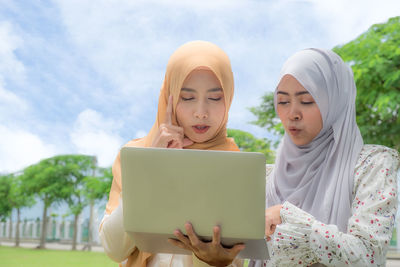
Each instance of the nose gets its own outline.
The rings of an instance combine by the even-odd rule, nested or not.
[[[208,117],[208,111],[205,103],[199,103],[196,107],[194,114],[195,117],[199,119],[207,119]]]
[[[298,109],[297,105],[293,104],[292,104],[289,113],[290,111],[289,115],[289,119],[294,121],[298,121],[302,119],[302,115],[300,110]]]

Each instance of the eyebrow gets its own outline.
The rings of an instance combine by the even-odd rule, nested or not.
[[[222,91],[222,88],[210,88],[212,89],[208,89],[207,92],[217,92]],[[196,92],[196,90],[191,88],[181,88],[181,91],[192,92]]]
[[[309,94],[309,92],[307,91],[299,91],[301,92],[296,92],[295,95],[296,96],[307,94]],[[289,95],[287,92],[281,91],[277,91],[277,94]]]

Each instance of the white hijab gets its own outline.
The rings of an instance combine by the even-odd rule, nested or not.
[[[307,49],[296,53],[286,61],[281,71],[280,77],[289,74],[296,78],[312,96],[318,105],[323,121],[323,127],[320,133],[309,144],[302,146],[295,145],[286,132],[279,146],[274,170],[267,184],[267,203],[268,207],[288,201],[316,217],[316,219],[324,223],[337,225],[341,231],[346,232],[347,224],[351,211],[352,195],[355,165],[363,145],[363,140],[356,122],[355,109],[356,88],[351,68],[345,64],[339,56],[330,50],[314,49]],[[276,90],[274,103],[276,108]]]

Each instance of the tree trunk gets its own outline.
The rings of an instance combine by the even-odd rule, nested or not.
[[[12,217],[12,209],[10,213],[9,229],[9,238],[11,241],[12,237],[13,224]]]
[[[94,204],[94,200],[91,200],[90,203],[90,214],[88,231],[88,247],[87,245],[88,251],[91,251],[92,242],[93,237],[92,234],[93,222]]]
[[[16,237],[15,246],[18,247],[19,247],[20,241],[20,210],[21,209],[17,208],[17,218],[16,233]]]
[[[72,250],[76,250],[77,240],[77,234],[78,230],[77,232],[78,220],[79,214],[74,216],[74,230],[73,237]]]
[[[91,199],[90,202],[90,213],[88,229],[88,243],[86,247],[87,247],[88,251],[91,251],[93,239],[92,233],[93,223],[94,204],[94,199]],[[97,158],[95,157],[93,157],[93,166],[92,173],[93,177],[96,177],[96,170]]]
[[[42,229],[40,243],[38,247],[39,249],[43,249],[45,248],[45,244],[47,232],[47,211],[48,207],[46,203],[44,201],[44,207],[42,221]]]

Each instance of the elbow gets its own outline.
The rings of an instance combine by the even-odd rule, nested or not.
[[[130,244],[128,244],[130,240],[126,240],[130,238],[126,236],[124,236],[121,241],[121,239],[117,239],[111,235],[107,235],[107,233],[102,229],[100,229],[99,235],[104,251],[109,258],[118,263],[120,263],[127,259],[132,252],[134,251],[135,247]]]

